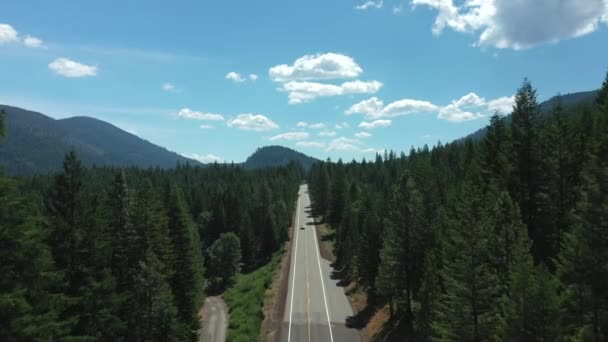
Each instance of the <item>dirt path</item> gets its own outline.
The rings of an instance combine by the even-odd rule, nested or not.
[[[199,331],[199,342],[226,342],[226,333],[228,325],[228,312],[227,307],[224,301],[221,297],[217,296],[215,297],[207,297],[205,300],[205,305],[201,311],[201,315],[203,322],[202,327]]]

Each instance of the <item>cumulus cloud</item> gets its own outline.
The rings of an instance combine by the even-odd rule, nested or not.
[[[353,78],[359,76],[363,71],[361,67],[355,62],[353,58],[342,54],[334,53],[330,53],[320,54],[306,55],[297,59],[292,65],[283,64],[274,66],[269,69],[269,75],[272,80],[276,82],[303,81]]]
[[[497,110],[503,113],[510,113],[514,102],[514,96],[497,98],[489,101],[482,97],[476,94],[471,92],[445,106],[439,106],[427,101],[423,101],[411,99],[404,99],[393,102],[385,106],[382,100],[375,97],[353,104],[349,109],[345,111],[345,115],[359,114],[363,114],[367,119],[379,121],[380,118],[387,118],[418,113],[425,113],[430,112],[437,113],[437,118],[455,122],[460,122],[473,120],[484,117],[488,114],[492,113]],[[363,125],[371,124],[364,121]]]
[[[403,9],[403,5],[397,5],[399,6],[394,6],[392,10],[392,13],[395,15],[400,15],[398,14],[402,13]]]
[[[502,97],[489,101],[471,92],[458,99],[453,101],[448,105],[441,108],[438,114],[438,118],[447,120],[453,122],[460,122],[469,121],[485,117],[487,115],[497,110],[503,113],[510,113],[514,102],[514,96],[508,97]]]
[[[488,108],[493,112],[498,111],[504,114],[510,114],[512,111],[513,107],[515,103],[515,96],[506,97],[505,95],[505,97],[501,97],[490,101],[488,103]]]
[[[309,137],[309,133],[307,132],[290,132],[288,133],[284,133],[276,135],[270,138],[269,140],[273,141],[278,140],[284,140],[291,141],[307,139]]]
[[[206,113],[192,110],[188,108],[183,108],[178,111],[177,116],[182,118],[206,121],[223,121],[224,117],[220,114],[210,113]]]
[[[249,79],[252,81],[256,81],[258,79],[258,75],[254,74],[249,74]]]
[[[97,76],[97,66],[93,66],[82,64],[72,60],[65,58],[57,58],[52,62],[48,65],[49,69],[60,75],[65,77],[76,78],[82,77]]]
[[[367,138],[372,136],[373,135],[367,132],[357,132],[359,133],[355,133],[355,136],[359,138]]]
[[[530,48],[539,44],[556,42],[561,40],[579,37],[597,30],[601,23],[608,24],[608,0],[546,0],[524,1],[502,0],[469,0],[455,4],[453,0],[412,0],[412,7],[426,6],[436,10],[437,14],[432,30],[434,34],[438,35],[447,27],[458,32],[478,34],[476,45],[483,46],[493,46],[501,49],[508,48],[518,50]]]
[[[297,123],[296,126],[299,127],[304,128],[308,127],[308,123],[306,122],[301,121]]]
[[[192,154],[182,154],[184,157],[196,160],[202,163],[212,163],[217,162],[219,163],[225,161],[221,157],[211,154],[201,155],[194,153]]]
[[[355,9],[364,11],[373,8],[378,9],[382,8],[383,4],[383,0],[376,1],[370,0],[362,4],[355,6]]]
[[[357,114],[363,114],[370,119],[376,119],[384,117],[392,117],[416,113],[436,111],[439,108],[430,102],[410,99],[404,99],[393,102],[384,107],[383,101],[375,97],[373,97],[367,100],[364,100],[351,106],[345,113],[346,115]]]
[[[318,133],[318,136],[327,137],[332,137],[336,135],[337,133],[334,131],[325,130]]]
[[[312,82],[307,82],[291,81],[284,84],[280,90],[288,93],[289,104],[298,104],[308,102],[320,97],[326,97],[350,94],[369,94],[378,92],[383,84],[377,81],[370,81],[368,82],[356,80],[345,82],[340,85]]]
[[[246,79],[239,73],[232,71],[226,74],[225,78],[234,82],[239,83],[245,82]]]
[[[296,143],[297,146],[306,147],[310,147],[321,148],[325,147],[325,143],[316,141],[300,141]]]
[[[279,128],[277,124],[265,116],[260,114],[245,113],[237,115],[237,117],[232,119],[228,121],[227,125],[241,130],[248,131],[255,131],[259,132],[273,130]]]
[[[370,122],[363,121],[359,124],[359,128],[365,129],[370,130],[368,129],[373,129],[381,127],[387,127],[391,125],[392,121],[390,120],[385,120],[379,119],[381,120],[377,120]]]
[[[212,129],[215,127],[212,125],[207,124],[203,124],[199,126],[202,129]]]
[[[23,42],[27,47],[43,49],[46,49],[46,46],[44,45],[42,40],[36,37],[35,37],[28,35],[23,39]]]
[[[313,123],[315,124],[310,124],[308,127],[311,129],[322,129],[326,127],[324,123]]]
[[[46,49],[46,47],[41,39],[30,35],[26,35],[22,40],[19,34],[15,28],[8,24],[0,23],[0,46],[9,43],[22,43],[27,47],[31,48]]]
[[[16,42],[18,41],[18,33],[11,25],[5,24],[0,24],[0,45],[3,45],[7,43]]]

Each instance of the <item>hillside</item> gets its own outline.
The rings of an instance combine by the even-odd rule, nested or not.
[[[251,169],[269,167],[283,166],[288,164],[293,161],[300,163],[305,170],[309,170],[313,164],[318,160],[302,153],[286,147],[273,145],[274,146],[266,146],[258,149],[244,162],[244,168]]]
[[[198,164],[197,162],[153,144],[106,122],[88,117],[75,117],[57,120],[36,112],[30,111],[15,107],[0,105],[6,112],[6,137],[0,146],[0,164],[4,165],[6,171],[13,174],[25,174],[42,173],[58,170],[65,155],[70,149],[74,149],[85,165],[109,165],[170,168],[175,166],[177,162],[185,163]]]
[[[577,107],[586,105],[593,107],[599,90],[594,90],[590,91],[579,92],[555,96],[541,103],[540,104],[540,109],[544,116],[548,115],[553,107],[560,101],[565,108],[567,112],[572,112]],[[475,140],[482,138],[485,134],[486,129],[485,127],[478,130],[462,139],[471,138]],[[506,115],[506,120],[509,120],[511,113],[502,113]]]

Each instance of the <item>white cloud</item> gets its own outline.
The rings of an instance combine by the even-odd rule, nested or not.
[[[271,120],[263,115],[259,114],[246,113],[244,114],[240,114],[235,118],[228,121],[227,125],[241,130],[250,131],[255,131],[259,132],[263,131],[267,131],[279,128],[279,126]]]
[[[439,108],[430,102],[410,99],[404,99],[393,102],[384,107],[383,101],[375,97],[373,97],[367,100],[364,100],[351,106],[345,113],[346,115],[357,114],[363,114],[370,119],[376,119],[384,117],[392,117],[416,113],[435,111]]]
[[[423,101],[411,99],[404,99],[393,102],[385,106],[382,100],[375,97],[358,102],[345,111],[345,115],[359,114],[363,114],[367,119],[379,121],[387,121],[385,120],[376,120],[382,118],[388,118],[417,113],[434,112],[438,113],[438,118],[454,122],[459,122],[468,121],[484,117],[491,112],[498,110],[504,113],[509,113],[514,103],[514,97],[501,97],[489,101],[471,92],[445,106],[439,106],[427,101]],[[364,121],[359,127],[368,129],[370,123]]]
[[[28,47],[35,48],[46,49],[46,47],[41,39],[28,35],[23,39],[23,43]]]
[[[343,123],[339,123],[335,125],[335,128],[339,130],[341,129],[350,127],[350,125],[346,122],[341,122]]]
[[[440,119],[444,119],[453,122],[460,122],[469,121],[485,117],[490,112],[507,108],[511,108],[514,102],[514,97],[502,97],[487,102],[485,98],[479,96],[476,94],[471,92],[454,101],[448,105],[443,107],[439,110],[438,117]]]
[[[179,89],[173,84],[169,82],[162,84],[162,89],[165,91],[169,92],[178,93],[182,91]]]
[[[210,113],[206,113],[198,111],[194,111],[188,108],[183,108],[178,111],[177,116],[182,118],[206,121],[223,121],[224,117],[220,114]]]
[[[313,123],[315,124],[310,124],[308,127],[311,129],[322,129],[326,127],[327,126],[323,123]]]
[[[6,24],[0,24],[0,46],[6,44],[6,43],[17,42],[18,40],[18,34],[16,30],[10,25]]]
[[[320,54],[306,55],[297,59],[292,65],[283,64],[274,66],[269,69],[269,75],[272,80],[276,82],[302,81],[336,79],[354,78],[360,75],[363,71],[361,67],[355,62],[353,58],[342,54],[334,53],[330,53]]]
[[[220,163],[224,161],[221,157],[211,154],[201,155],[194,153],[192,154],[182,154],[184,157],[196,160],[202,163],[212,163],[216,162]]]
[[[97,76],[97,66],[91,66],[83,64],[70,60],[66,58],[57,58],[52,62],[48,65],[51,70],[58,74],[62,76],[73,78],[92,76]]]
[[[308,123],[306,122],[301,121],[297,123],[296,126],[299,127],[304,128],[308,127]]]
[[[336,96],[350,94],[369,94],[378,92],[383,84],[377,81],[372,81],[366,82],[358,80],[345,82],[340,85],[312,82],[305,82],[291,81],[284,84],[279,90],[288,92],[289,104],[298,104],[311,101],[318,97],[323,97]]]
[[[0,46],[9,43],[23,43],[26,47],[44,49],[48,48],[43,44],[43,41],[39,38],[28,35],[27,34],[25,38],[21,39],[17,30],[10,25],[4,23],[0,23]]]
[[[493,112],[498,111],[502,113],[503,114],[508,114],[512,112],[514,104],[515,104],[515,96],[506,97],[505,95],[505,97],[501,97],[490,101],[488,102],[488,106],[489,110]]]
[[[213,129],[214,127],[213,125],[203,124],[199,126],[202,129]]]
[[[325,143],[321,142],[313,141],[300,141],[296,143],[297,146],[306,147],[312,147],[321,148],[325,147]]]
[[[487,45],[502,49],[507,48],[518,50],[530,48],[539,44],[556,42],[564,39],[575,38],[588,34],[597,30],[601,22],[608,24],[608,0],[536,0],[532,1],[496,0],[468,0],[455,5],[453,0],[412,0],[413,7],[421,5],[430,7],[438,11],[433,28],[433,34],[440,34],[446,26],[458,32],[478,34],[476,45],[482,46]]]
[[[367,138],[372,136],[373,135],[367,132],[357,132],[359,133],[355,133],[355,136],[359,138]]]
[[[362,121],[359,125],[360,128],[367,129],[373,129],[381,127],[387,127],[391,125],[392,121],[390,120],[376,120],[372,122],[370,122]]]
[[[335,139],[334,139],[329,143],[327,147],[327,151],[360,151],[361,147],[359,146],[361,142],[357,140],[344,137],[340,137]]]
[[[398,14],[402,13],[403,9],[403,5],[397,5],[399,6],[394,6],[392,10],[392,13],[395,15],[400,15]]]
[[[249,74],[249,79],[252,81],[256,81],[258,79],[258,75],[254,74]]]
[[[382,8],[383,4],[383,0],[373,1],[374,0],[370,0],[360,5],[355,6],[355,9],[360,10],[367,10],[371,8],[375,8],[378,9]]]
[[[225,77],[226,79],[239,83],[245,82],[245,78],[240,74],[236,72],[232,71],[228,73],[227,73]]]
[[[288,132],[290,133],[285,133],[279,134],[270,138],[269,140],[273,141],[278,140],[286,140],[290,141],[307,139],[309,137],[309,133],[307,132]]]
[[[318,136],[327,137],[332,137],[336,135],[337,133],[334,131],[325,130],[318,133]]]
[[[421,136],[421,138],[426,139],[428,139],[432,137],[432,135],[430,134],[425,134]]]

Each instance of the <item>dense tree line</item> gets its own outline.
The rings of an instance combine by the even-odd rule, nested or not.
[[[389,339],[399,341],[608,341],[608,74],[593,106],[564,107],[558,101],[546,116],[541,112],[532,83],[526,79],[516,93],[512,116],[492,115],[484,137],[410,150],[409,155],[386,152],[372,161],[344,163],[321,162],[314,165],[310,173],[310,185],[316,210],[335,231],[336,266],[367,293],[370,303],[388,304],[391,317],[386,329]]]
[[[178,166],[172,170],[150,169],[84,168],[74,152],[67,154],[61,173],[16,180],[0,174],[0,298],[0,341],[49,340],[92,341],[196,341],[199,324],[198,312],[203,302],[205,290],[220,291],[231,285],[240,269],[251,270],[267,263],[288,237],[287,231],[302,171],[295,163],[286,167],[251,171],[232,165],[214,165],[207,167]]]

